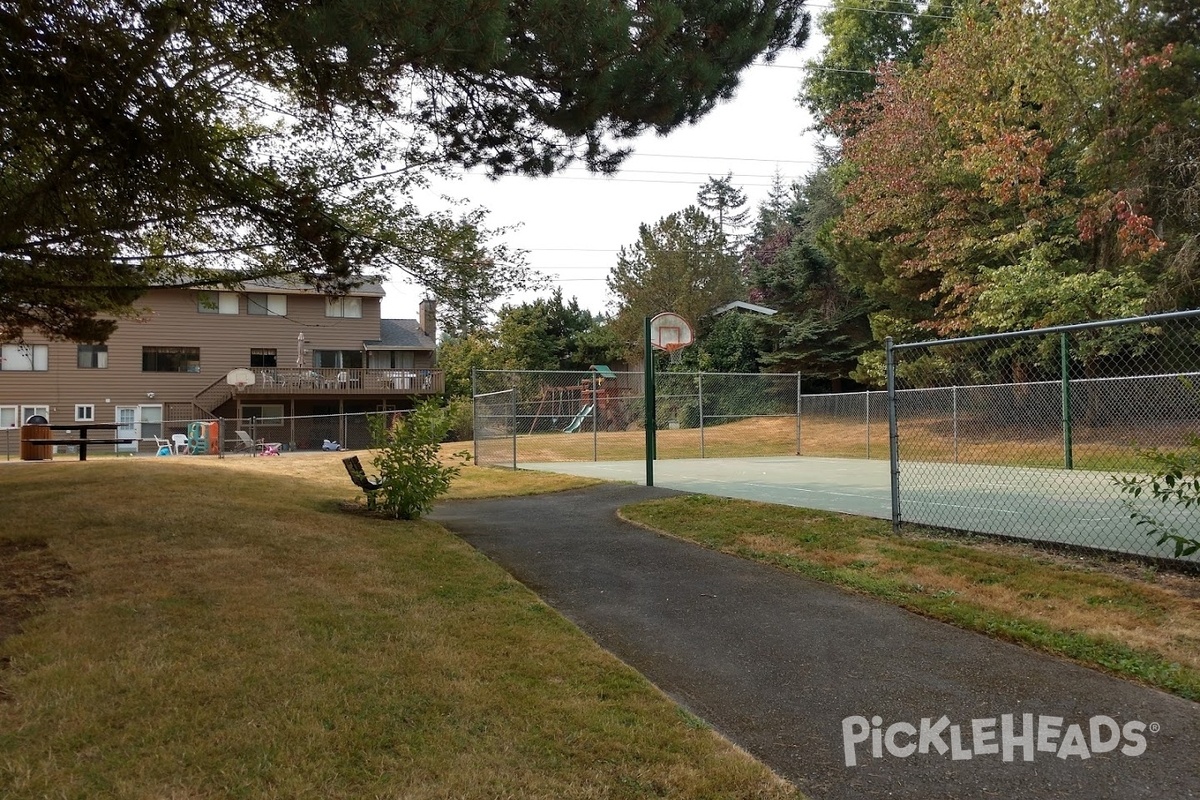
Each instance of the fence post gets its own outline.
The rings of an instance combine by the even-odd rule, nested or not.
[[[958,431],[958,414],[957,391],[958,387],[956,385],[952,387],[952,431],[953,453],[953,460],[955,464],[959,464]]]
[[[796,455],[801,455],[801,427],[802,405],[802,377],[800,372],[797,372],[796,377]]]
[[[511,392],[512,428],[512,453],[513,469],[517,470],[517,391],[514,387]]]
[[[478,457],[478,410],[476,380],[476,367],[473,366],[471,370],[472,419],[473,453],[473,460],[475,465],[479,466]]]
[[[256,429],[256,419],[253,415],[249,420],[250,434],[250,438],[252,442],[257,442]],[[256,456],[256,448],[251,445],[251,456],[252,458]]]
[[[900,513],[898,436],[896,406],[895,369],[892,337],[888,336],[885,341],[886,369],[886,381],[888,400],[889,438],[890,483],[892,526],[894,532],[899,532],[901,522]]]
[[[699,418],[700,454],[701,458],[705,458],[704,418],[703,387],[702,381],[703,373],[698,371],[697,376],[698,398]]]
[[[591,394],[592,416],[593,438],[593,462],[598,461],[598,435],[597,430],[598,412],[597,373],[594,369],[591,372]]]
[[[1063,331],[1060,335],[1061,385],[1062,419],[1064,455],[1064,469],[1073,470],[1073,451],[1072,438],[1070,384],[1069,375],[1069,342],[1067,332]]]
[[[870,390],[868,389],[865,394],[866,412],[866,458],[870,460],[871,430],[870,397]]]

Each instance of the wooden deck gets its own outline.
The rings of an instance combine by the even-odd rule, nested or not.
[[[254,369],[255,383],[242,389],[242,395],[301,396],[321,396],[437,395],[444,392],[444,373],[439,370],[417,369],[412,370],[394,369]]]

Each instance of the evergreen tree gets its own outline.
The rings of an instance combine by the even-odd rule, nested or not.
[[[736,252],[740,239],[740,232],[745,226],[749,218],[749,211],[745,192],[732,184],[733,176],[731,172],[722,178],[709,178],[699,191],[697,196],[699,206],[712,214],[725,238],[730,252]]]
[[[810,217],[823,182],[810,176],[796,197],[787,215],[792,222],[779,226],[763,241],[747,252],[752,299],[774,309],[779,313],[761,320],[762,340],[767,345],[757,361],[768,371],[801,372],[810,387],[822,384],[827,388],[839,389],[855,367],[860,354],[872,343],[867,314],[871,306],[865,295],[849,283],[836,268],[835,263],[804,231],[811,227]]]
[[[798,190],[796,183],[787,184],[780,169],[776,167],[766,200],[760,204],[751,241],[755,245],[760,244],[782,227],[797,223],[792,217]]]
[[[580,308],[576,298],[564,303],[562,289],[555,289],[550,298],[540,298],[530,303],[504,307],[499,313],[495,328],[499,354],[504,368],[538,370],[585,370],[594,363],[604,363],[620,354],[615,339],[607,329],[605,321]]]
[[[500,286],[520,285],[524,271],[514,259],[492,249],[482,261],[460,243],[470,224],[422,213],[408,199],[429,174],[452,167],[481,167],[491,174],[549,174],[576,160],[597,171],[613,171],[627,152],[620,143],[650,129],[662,134],[697,120],[734,91],[741,69],[807,37],[807,17],[799,0],[614,3],[607,0],[548,0],[536,3],[497,3],[490,0],[188,0],[117,0],[19,0],[1,7],[0,103],[0,339],[29,329],[96,342],[111,333],[114,323],[96,316],[129,313],[138,294],[153,284],[206,285],[292,274],[332,291],[388,269],[400,269],[443,298],[487,269]]]
[[[653,226],[640,225],[638,242],[620,250],[617,266],[610,272],[607,282],[609,289],[618,299],[618,311],[612,325],[620,340],[630,352],[637,352],[642,340],[644,317],[667,311],[679,312],[693,327],[717,306],[741,296],[743,290],[735,259],[728,252],[724,236],[716,222],[693,206],[662,219]]]

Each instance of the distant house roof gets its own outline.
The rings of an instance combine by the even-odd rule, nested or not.
[[[272,277],[244,281],[241,285],[247,291],[261,290],[291,294],[311,294],[318,293],[314,287],[303,282],[285,277]],[[359,286],[348,290],[348,294],[352,296],[384,296],[385,292],[381,283],[367,282]],[[187,283],[189,288],[195,288],[203,290],[221,290],[225,288],[215,283],[206,287],[190,287],[191,278],[180,277],[161,284],[161,288],[170,288],[173,284]]]
[[[713,310],[712,314],[715,316],[734,310],[741,310],[768,316],[775,315],[777,310],[763,306],[741,301],[732,301]]]
[[[418,319],[381,319],[380,324],[381,339],[364,341],[364,346],[368,349],[399,349],[432,351],[436,349],[436,345],[432,338],[421,331]]]

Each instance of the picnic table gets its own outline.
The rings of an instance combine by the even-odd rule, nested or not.
[[[90,444],[102,444],[109,445],[135,443],[137,439],[127,438],[89,438],[88,431],[116,431],[119,426],[115,423],[76,423],[72,424],[44,425],[30,426],[38,428],[42,431],[76,431],[78,436],[63,438],[22,438],[22,442],[29,445],[71,445],[78,446],[79,461],[87,461],[87,449]],[[42,460],[33,456],[26,458],[23,453],[23,460]]]

